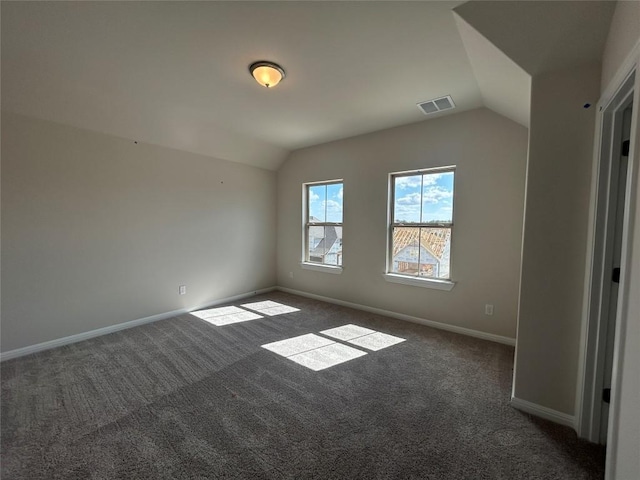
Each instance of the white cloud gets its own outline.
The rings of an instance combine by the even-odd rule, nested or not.
[[[452,197],[452,191],[443,188],[439,186],[433,186],[424,189],[423,196],[423,203],[438,203],[444,200]]]
[[[397,199],[396,202],[399,205],[419,205],[420,203],[421,196],[419,192],[415,192],[406,195]]]
[[[327,200],[326,203],[327,211],[335,212],[339,212],[342,211],[342,205],[338,202],[334,200]]]
[[[429,174],[424,176],[424,180],[423,184],[424,186],[435,185],[437,181],[441,178],[443,174],[439,173],[440,174]]]
[[[341,187],[337,195],[337,196],[341,201],[343,198],[343,187]]]
[[[342,213],[343,211],[341,203],[334,200],[327,200],[326,202],[322,202],[322,209],[324,210],[326,206],[326,221],[333,222],[342,222]]]
[[[310,202],[314,202],[320,199],[319,195],[318,195],[312,191],[309,191],[309,198]]]
[[[433,174],[427,174],[423,176],[419,175],[412,176],[398,177],[395,180],[395,184],[397,189],[404,189],[420,187],[421,185],[425,186],[435,185],[440,178],[444,175],[440,173],[435,173]]]
[[[413,205],[396,205],[394,216],[396,221],[401,222],[420,222],[420,204],[415,204]]]
[[[396,177],[395,182],[396,189],[403,189],[419,187],[421,184],[421,176],[408,176],[404,177]]]
[[[449,200],[452,196],[452,192],[439,186],[430,186],[432,187],[425,188],[422,197],[419,192],[410,193],[396,199],[396,205],[420,205],[421,199],[423,203],[445,203],[449,204],[452,202]]]

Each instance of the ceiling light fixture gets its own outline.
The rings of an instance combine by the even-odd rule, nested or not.
[[[267,88],[275,87],[281,80],[285,78],[285,72],[283,68],[273,62],[265,61],[259,61],[250,65],[249,68],[250,73],[259,84]]]

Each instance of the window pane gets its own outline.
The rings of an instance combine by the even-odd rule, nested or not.
[[[421,212],[421,197],[422,175],[408,176],[396,177],[394,180],[394,222],[399,223],[419,223]]]
[[[309,186],[308,189],[309,215],[309,222],[325,222],[326,220],[325,208],[326,202],[326,185],[317,185],[313,186]]]
[[[392,264],[391,272],[395,273],[399,273],[407,275],[417,275],[419,259],[419,236],[420,228],[402,228],[393,228]]]
[[[452,223],[454,172],[423,174],[422,199],[422,223],[433,222]]]
[[[451,228],[434,228],[400,227],[393,229],[392,256],[391,269],[393,273],[430,278],[450,278],[450,250]]]
[[[343,223],[343,183],[333,184],[327,186],[326,214],[327,222]]]
[[[334,265],[342,266],[342,227],[327,227],[335,230],[336,239],[332,247],[326,256],[330,259],[330,263]]]
[[[342,227],[330,226],[310,226],[308,229],[309,240],[308,247],[308,261],[313,262],[331,265],[342,265]]]
[[[309,262],[317,262],[322,263],[325,255],[324,244],[323,240],[325,235],[323,226],[310,226],[308,229],[308,253],[307,257]]]

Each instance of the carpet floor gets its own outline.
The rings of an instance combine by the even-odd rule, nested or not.
[[[247,314],[231,309],[226,316],[204,319],[188,314],[1,363],[1,431],[2,479],[454,479],[603,479],[604,448],[579,440],[571,429],[529,416],[509,406],[514,348],[275,291],[233,304],[272,301],[298,310],[282,313],[278,307],[247,315],[260,318],[231,324]],[[405,341],[379,349],[390,338],[383,335],[347,339],[359,334],[343,328],[340,339],[319,332],[349,324],[391,335]],[[324,347],[294,341],[267,349],[264,345],[304,335]],[[356,358],[321,369],[351,356],[356,350]]]

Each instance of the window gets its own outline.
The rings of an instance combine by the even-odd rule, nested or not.
[[[392,274],[396,280],[387,278],[391,281],[397,281],[398,276],[424,280],[429,279],[450,280],[450,255],[453,220],[454,167],[442,168],[390,174],[390,205],[389,244],[387,274]],[[398,282],[416,284],[418,282]]]
[[[328,182],[305,184],[304,188],[306,208],[305,221],[304,257],[302,262],[338,267],[342,266],[343,183],[341,179]]]

